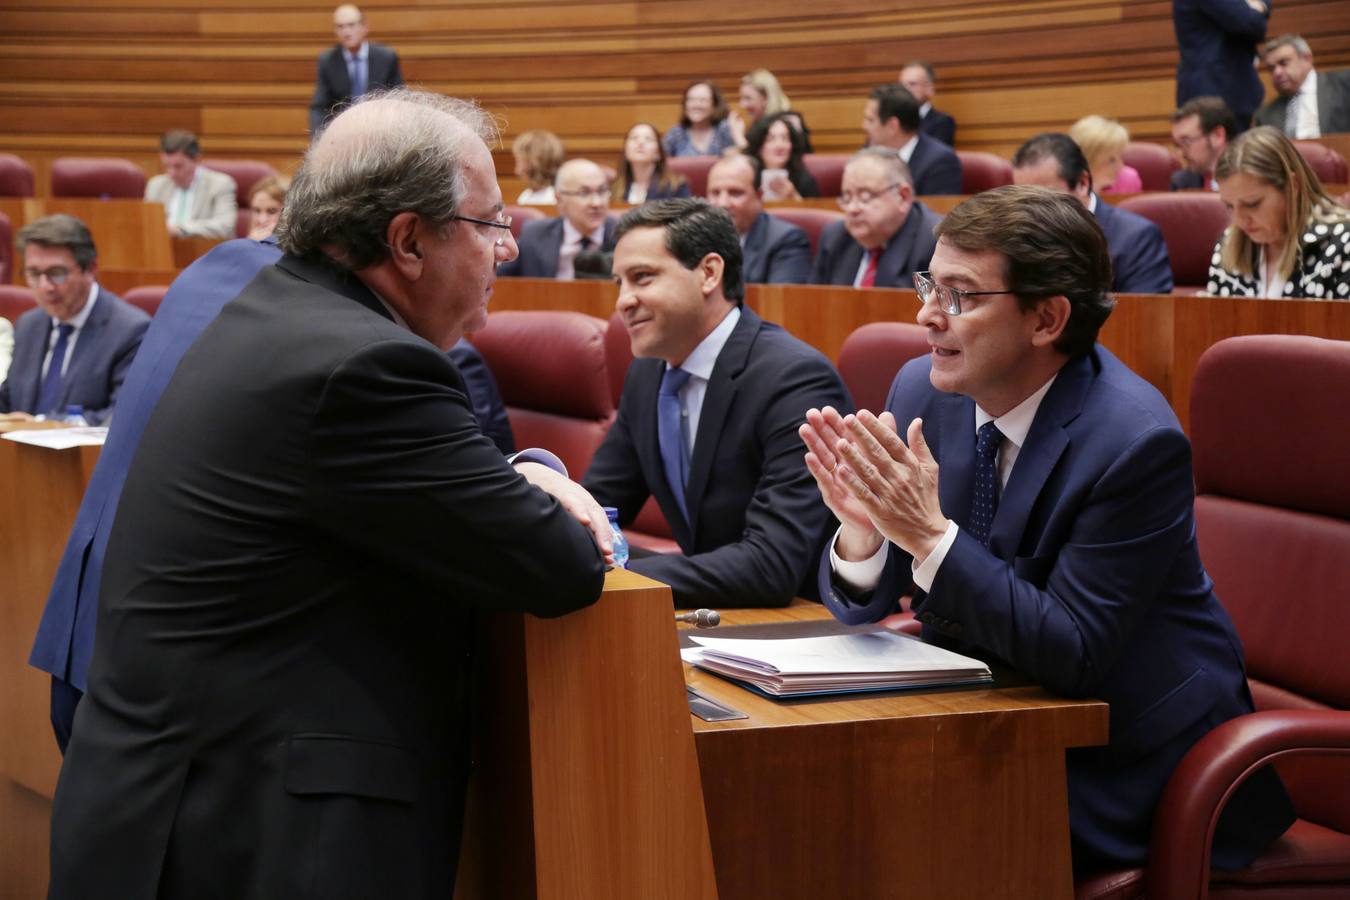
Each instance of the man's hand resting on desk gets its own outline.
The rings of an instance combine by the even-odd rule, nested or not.
[[[614,562],[611,530],[604,510],[582,486],[542,464],[531,462],[518,462],[514,467],[529,482],[557,499],[565,510],[590,530],[605,559],[606,565],[612,566]]]

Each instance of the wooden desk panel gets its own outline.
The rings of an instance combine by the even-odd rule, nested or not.
[[[91,230],[97,250],[99,267],[117,270],[173,270],[175,266],[162,204],[125,199],[55,198],[38,199],[0,198],[0,211],[9,216],[15,235],[27,223],[48,215],[63,213],[77,217]],[[15,271],[16,284],[20,279],[21,261],[16,261]]]

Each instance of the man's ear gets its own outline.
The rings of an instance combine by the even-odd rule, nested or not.
[[[725,263],[721,255],[710,251],[699,263],[696,269],[700,277],[702,293],[705,299],[722,288],[722,280]]]
[[[1032,340],[1033,346],[1053,346],[1067,327],[1071,312],[1071,302],[1064,295],[1056,295],[1039,301],[1031,313],[1035,318]]]
[[[390,260],[397,272],[407,281],[416,281],[422,275],[424,249],[422,243],[426,235],[426,224],[417,213],[405,211],[399,213],[390,220],[386,232],[386,238],[390,251]]]

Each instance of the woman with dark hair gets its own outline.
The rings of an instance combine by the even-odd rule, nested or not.
[[[1246,132],[1225,148],[1214,168],[1220,196],[1234,218],[1217,243],[1209,272],[1208,293],[1223,296],[1277,298],[1350,299],[1350,211],[1326,193],[1314,171],[1280,129],[1263,125]]]
[[[746,153],[759,159],[763,167],[761,179],[763,200],[798,200],[821,195],[817,183],[804,164],[804,143],[801,135],[789,120],[790,113],[781,113],[763,117],[748,131]]]
[[[644,122],[633,125],[627,133],[618,177],[617,192],[620,201],[635,204],[651,200],[690,196],[689,188],[681,174],[668,172],[665,166],[666,158],[659,131],[653,125]]]
[[[728,120],[728,110],[718,87],[709,80],[699,80],[690,84],[684,92],[682,114],[679,124],[672,127],[665,135],[663,146],[668,157],[719,155],[736,144]]]

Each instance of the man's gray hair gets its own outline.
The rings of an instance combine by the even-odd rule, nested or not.
[[[1285,46],[1291,46],[1300,57],[1311,57],[1312,53],[1310,46],[1302,36],[1294,34],[1284,34],[1266,43],[1260,51],[1263,58],[1270,53]]]
[[[496,121],[476,104],[428,92],[401,89],[368,95],[339,115],[311,145],[293,181],[277,229],[278,245],[289,254],[317,259],[327,252],[343,267],[356,271],[378,263],[388,256],[386,237],[389,221],[402,212],[415,212],[434,226],[446,226],[457,212],[466,190],[463,168],[465,152],[476,139],[494,146],[500,134]]]
[[[910,168],[894,149],[879,147],[868,147],[854,153],[849,162],[849,165],[856,161],[866,159],[876,159],[885,165],[891,179],[913,186],[913,179]]]

